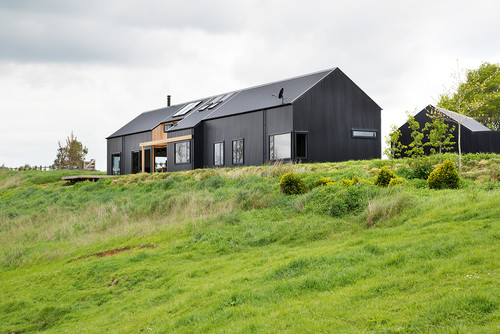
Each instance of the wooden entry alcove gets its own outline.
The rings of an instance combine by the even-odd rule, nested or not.
[[[154,166],[154,149],[157,148],[166,147],[168,143],[180,141],[188,140],[192,139],[192,135],[183,135],[185,136],[181,136],[172,138],[167,138],[145,142],[139,144],[141,148],[142,152],[142,171],[144,174],[145,170],[145,147],[146,147],[150,146],[152,150],[153,154],[152,160]],[[154,171],[154,167],[153,165],[153,169]]]

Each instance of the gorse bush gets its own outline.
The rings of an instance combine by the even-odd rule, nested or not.
[[[388,186],[391,180],[392,179],[397,177],[395,173],[387,167],[385,166],[383,167],[382,167],[377,176],[375,183],[377,185],[386,187],[387,186]]]
[[[404,179],[400,177],[396,177],[391,179],[388,186],[391,187],[396,185],[403,184],[407,183],[408,182]]]
[[[320,177],[314,181],[314,187],[323,186],[327,185],[329,183],[334,183],[334,180],[332,178],[328,177]]]
[[[286,195],[303,194],[307,192],[308,190],[307,184],[298,176],[295,173],[289,172],[282,176],[279,184],[281,192]]]
[[[460,187],[460,177],[456,168],[454,164],[451,160],[446,160],[440,165],[432,172],[431,172],[427,181],[429,188],[434,189],[456,189]]]

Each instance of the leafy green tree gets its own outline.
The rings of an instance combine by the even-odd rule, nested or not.
[[[462,71],[457,62],[457,70],[453,76],[454,85],[447,94],[441,95],[438,106],[451,110],[457,113],[461,116],[457,122],[458,126],[458,149],[459,157],[458,170],[460,177],[462,174],[461,130],[462,122],[465,116],[470,117],[486,114],[485,108],[491,100],[494,105],[500,91],[498,79],[500,75],[499,66],[485,63],[477,70],[470,70]],[[498,109],[493,114],[492,118],[493,122],[500,114],[500,110]]]
[[[455,126],[449,127],[449,125],[445,123],[443,118],[436,113],[427,115],[432,119],[432,123],[426,122],[423,132],[427,132],[428,141],[422,145],[430,147],[431,154],[441,154],[445,151],[449,151],[453,149],[453,145],[457,142],[453,142],[452,139],[454,138],[453,133],[455,129]]]
[[[402,144],[400,140],[401,136],[401,131],[394,125],[393,126],[392,124],[391,131],[386,137],[386,149],[384,150],[384,154],[391,159],[393,159],[401,157],[401,155],[406,146]]]
[[[413,131],[411,133],[412,141],[407,147],[408,148],[404,153],[409,157],[418,157],[424,155],[424,149],[422,139],[423,141],[424,136],[423,132],[419,131],[420,125],[415,119],[413,115],[408,114],[408,119],[407,121],[409,129]]]
[[[59,140],[58,147],[55,161],[54,162],[54,168],[59,169],[83,169],[83,165],[85,156],[88,152],[88,149],[82,143],[78,141],[76,136],[71,131],[71,135],[66,138],[64,147]]]
[[[464,101],[467,106],[472,106],[466,115],[475,119],[486,126],[494,130],[500,130],[500,65],[485,62],[477,69],[465,71],[465,82],[460,78],[456,78],[458,73],[454,75],[456,83],[454,89],[446,94],[441,95],[437,105],[446,109],[456,111],[464,107]]]

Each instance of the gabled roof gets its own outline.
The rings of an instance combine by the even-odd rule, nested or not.
[[[179,121],[176,126],[168,131],[175,131],[181,129],[192,128],[202,121],[232,115],[276,107],[285,104],[289,104],[293,102],[325,77],[337,68],[330,69],[284,80],[253,87],[212,96],[191,101],[181,104],[151,111],[143,113],[112,134],[108,138],[115,137],[152,130],[161,123],[172,121]],[[218,97],[226,95],[232,93],[228,98],[211,109],[207,108],[202,111],[198,110]],[[201,101],[197,106],[183,115],[176,117],[172,116],[178,111],[189,104],[197,101]],[[284,90],[284,99],[282,100],[273,95],[277,95],[282,87]]]
[[[437,107],[430,105],[433,108],[438,110],[454,121],[458,123],[459,122],[465,127],[474,132],[477,131],[492,131],[492,130],[470,117],[463,115],[457,113],[443,108]]]
[[[178,106],[173,106],[142,113],[131,121],[109,136],[108,138],[110,138],[153,130],[157,126],[164,120],[167,115],[173,114],[179,110],[183,105],[176,105]]]

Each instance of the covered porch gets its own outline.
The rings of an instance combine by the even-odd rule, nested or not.
[[[145,160],[145,151],[148,146],[152,151],[152,159],[153,165],[152,172],[167,172],[167,144],[172,142],[183,141],[192,139],[192,135],[185,135],[172,138],[167,138],[145,142],[139,143],[141,150],[141,172],[144,173],[146,172]],[[159,162],[159,167],[158,169],[155,157],[161,157],[164,162]]]

